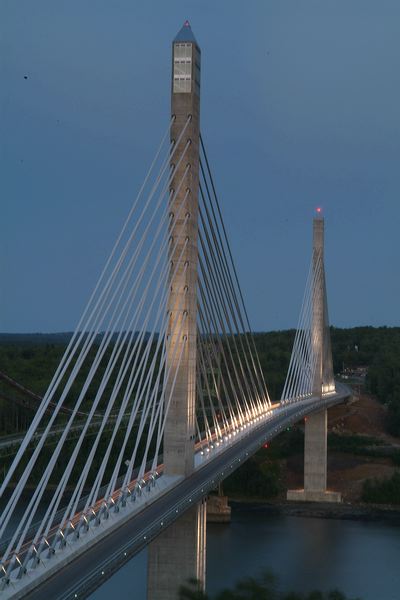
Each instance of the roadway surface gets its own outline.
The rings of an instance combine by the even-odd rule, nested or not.
[[[126,522],[112,530],[106,537],[87,549],[57,572],[31,591],[19,592],[7,598],[23,598],[27,600],[42,600],[46,598],[54,600],[70,600],[87,597],[108,578],[137,553],[185,511],[203,498],[246,459],[257,451],[265,442],[270,440],[288,426],[312,413],[339,403],[351,396],[351,391],[346,386],[338,385],[338,392],[321,400],[310,399],[283,407],[275,417],[257,426],[245,436],[196,469],[192,475],[178,483],[173,489],[154,501]]]

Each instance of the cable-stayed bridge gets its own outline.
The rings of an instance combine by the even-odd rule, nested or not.
[[[172,104],[171,119],[149,170],[62,359],[2,483],[0,493],[6,500],[0,519],[1,552],[0,598],[84,598],[143,547],[149,546],[148,599],[174,599],[179,584],[194,575],[205,585],[206,519],[206,494],[273,436],[305,416],[305,489],[287,493],[289,498],[338,501],[338,494],[326,491],[326,409],[350,396],[350,390],[334,381],[332,365],[324,265],[324,222],[320,214],[314,219],[312,257],[287,377],[280,402],[271,403],[235,267],[203,138],[200,133],[200,49],[187,22],[173,42]],[[56,427],[59,435],[49,452],[46,442]]]

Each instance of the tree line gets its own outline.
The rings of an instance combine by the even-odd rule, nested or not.
[[[330,327],[335,375],[342,372],[343,368],[362,366],[367,367],[366,388],[387,406],[387,430],[394,435],[400,435],[400,327],[369,327],[343,328]],[[0,370],[40,395],[44,394],[66,346],[70,334],[24,335],[0,334]],[[271,398],[279,401],[288,367],[296,330],[285,330],[254,334],[255,341]],[[13,395],[0,383],[0,434],[11,433],[16,430],[26,428],[29,419],[24,408],[12,405],[1,397]]]

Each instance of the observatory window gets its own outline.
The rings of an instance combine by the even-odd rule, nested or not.
[[[191,93],[192,63],[192,45],[187,43],[179,43],[174,45],[174,56],[173,79],[173,93]]]

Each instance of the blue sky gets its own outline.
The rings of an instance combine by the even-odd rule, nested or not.
[[[1,194],[2,198],[0,331],[16,332],[73,330],[169,120],[170,43],[187,18],[202,49],[202,127],[250,317],[255,330],[287,329],[296,325],[310,255],[313,208],[321,204],[326,220],[326,266],[331,323],[340,326],[399,324],[400,125],[399,24],[400,5],[397,1],[345,0],[178,1],[86,0],[2,0],[0,9],[1,47]]]

